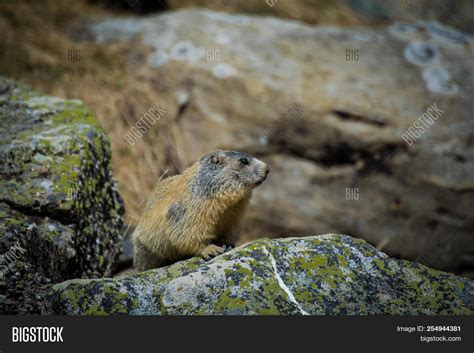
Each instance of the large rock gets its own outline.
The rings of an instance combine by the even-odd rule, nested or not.
[[[429,0],[383,1],[373,0],[342,0],[355,12],[367,20],[377,21],[381,22],[391,20],[400,21],[431,20],[435,19],[470,33],[474,33],[474,9],[471,1],[467,0],[450,1],[448,0],[439,0],[435,2]]]
[[[43,286],[73,278],[99,277],[112,270],[115,260],[119,254],[121,236],[119,231],[122,223],[123,206],[110,172],[110,146],[105,134],[96,121],[94,115],[79,101],[62,99],[39,95],[20,85],[0,77],[0,265],[0,313],[32,313],[38,311],[37,300],[41,295]]]
[[[166,114],[147,134],[155,137],[139,141],[163,159],[154,161],[158,176],[165,170],[178,172],[213,148],[225,148],[257,154],[273,168],[270,177],[254,194],[245,231],[247,241],[267,233],[277,237],[289,234],[302,235],[316,233],[339,232],[363,237],[392,255],[418,260],[436,268],[467,273],[473,269],[474,200],[474,121],[472,117],[473,78],[472,58],[474,50],[473,37],[436,22],[397,24],[377,29],[324,27],[313,27],[294,21],[228,14],[202,10],[184,10],[145,18],[111,19],[89,24],[86,28],[98,43],[128,42],[131,47],[128,70],[149,87]],[[427,110],[437,118],[411,146],[401,136]],[[140,215],[139,205],[150,190],[140,190],[127,208]],[[150,160],[137,156],[144,171],[149,168]],[[130,154],[142,150],[130,148]]]
[[[262,239],[233,250],[208,262],[195,258],[165,267],[126,277],[90,280],[70,280],[53,287],[43,313],[48,314],[123,314],[146,315],[173,314],[289,314],[293,315],[362,314],[470,314],[474,308],[474,281],[403,260],[392,259],[362,240],[340,235],[328,235],[274,240]]]

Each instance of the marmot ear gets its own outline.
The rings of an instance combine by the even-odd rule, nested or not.
[[[212,155],[210,161],[211,159],[211,163],[216,164],[222,164],[224,161],[224,156],[220,153],[216,153]]]

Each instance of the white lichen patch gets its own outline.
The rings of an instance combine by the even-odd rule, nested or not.
[[[189,94],[187,91],[183,90],[177,90],[176,93],[175,93],[178,100],[179,105],[184,105],[188,103],[189,101]]]
[[[418,21],[415,23],[395,23],[389,27],[389,33],[400,39],[407,41],[424,40],[433,40],[439,43],[451,45],[461,45],[474,43],[474,37],[472,35],[450,27],[435,21]]]
[[[410,39],[414,37],[418,37],[421,31],[421,29],[419,25],[410,23],[396,23],[391,25],[388,29],[389,33],[395,36],[400,39]]]
[[[325,234],[317,236],[317,238],[328,240],[333,240],[337,238],[337,235],[336,235],[332,233],[328,233],[330,234]]]
[[[328,283],[324,282],[320,285],[320,291],[322,295],[326,297],[329,296],[330,292],[331,292],[331,288]]]
[[[345,247],[354,255],[356,255],[354,257],[359,259],[361,263],[362,267],[362,269],[364,269],[366,273],[373,277],[376,277],[380,275],[379,271],[375,265],[374,267],[374,257],[372,256],[366,256],[358,249],[354,247],[349,246],[346,244],[344,244],[344,248]],[[352,267],[356,264],[354,264],[350,267],[353,268],[359,267],[360,269],[360,265],[356,265],[355,267]],[[351,261],[348,262],[351,263]]]
[[[400,270],[402,271],[404,276],[409,283],[418,282],[422,279],[417,275],[414,272],[414,271],[409,268],[405,267],[404,267]]]
[[[57,97],[47,96],[34,96],[24,101],[24,102],[27,107],[33,109],[40,109],[45,107],[45,106],[49,108],[50,109],[54,109],[55,107],[62,108],[64,105],[66,101],[63,99]]]
[[[443,93],[447,94],[454,93],[458,91],[458,86],[451,81],[451,76],[448,71],[444,68],[440,66],[432,66],[424,69],[422,73],[422,76],[426,84],[427,89],[433,92],[438,93]]]
[[[444,42],[448,44],[456,44],[461,45],[470,43],[474,43],[474,36],[471,35],[442,24],[436,21],[430,21],[426,22],[419,22],[425,25],[426,30],[432,37],[436,39]]]
[[[371,36],[365,33],[360,32],[356,32],[352,34],[352,39],[358,41],[369,41],[371,37]]]
[[[169,54],[170,58],[176,60],[181,61],[185,60],[191,62],[196,62],[204,58],[205,54],[205,50],[196,46],[194,46],[192,42],[188,40],[183,40],[185,41],[180,41],[174,45],[171,49]]]
[[[406,60],[413,64],[423,66],[431,64],[436,60],[439,56],[438,50],[436,48],[433,44],[428,42],[415,41],[410,43],[405,47],[404,52],[404,56]]]
[[[152,276],[146,283],[136,282],[133,287],[137,297],[138,306],[132,309],[130,313],[132,315],[144,315],[154,309],[153,308],[157,306],[157,301],[155,293],[156,288],[150,283],[150,279],[154,279],[158,280],[160,276]],[[120,288],[122,292],[127,293],[127,288],[123,286]]]
[[[228,14],[221,12],[215,12],[211,11],[201,10],[200,12],[206,16],[210,19],[229,23],[230,24],[239,25],[246,26],[244,25],[249,25],[251,22],[251,18],[247,16],[243,15]]]
[[[288,250],[290,253],[294,253],[294,255],[299,256],[303,252],[310,253],[312,252],[310,248],[309,250],[308,248],[303,241],[295,241],[293,242],[288,244]]]
[[[396,273],[401,270],[400,266],[395,261],[391,260],[386,262],[387,266],[392,273]],[[388,255],[381,253],[381,257],[385,259],[388,259]]]
[[[149,56],[147,60],[148,65],[151,67],[157,68],[166,63],[170,60],[170,57],[168,53],[160,51],[156,51],[150,55]]]
[[[57,225],[56,225],[52,223],[47,225],[48,230],[53,231],[59,230],[58,229]]]
[[[42,141],[47,141],[50,145],[53,153],[59,153],[63,151],[69,145],[69,141],[74,138],[70,133],[70,126],[64,125],[60,125],[51,129],[43,131],[40,133],[32,136],[30,141],[27,142],[31,144],[33,149],[37,149]]]
[[[39,181],[39,186],[40,186],[45,189],[49,191],[54,184],[52,181],[45,179]]]
[[[33,157],[33,160],[41,164],[48,162],[52,162],[53,161],[52,157],[48,156],[45,155],[40,153],[36,153]]]
[[[110,42],[116,40],[129,40],[135,37],[139,32],[150,30],[150,22],[146,21],[140,21],[133,19],[106,19],[94,24],[90,25],[90,30],[94,35],[95,41],[99,43]]]
[[[228,78],[236,75],[237,71],[232,65],[222,63],[214,66],[212,70],[212,73],[214,77],[222,79]]]
[[[163,305],[171,311],[175,308],[183,307],[187,307],[195,309],[203,305],[200,298],[205,297],[209,298],[210,302],[217,299],[217,293],[225,287],[226,279],[223,264],[225,268],[232,268],[234,264],[232,260],[225,263],[211,263],[203,269],[172,280],[166,286],[162,298]]]
[[[53,153],[58,154],[62,152],[70,146],[71,142],[75,140],[77,134],[85,132],[87,130],[91,129],[91,125],[79,123],[74,125],[75,129],[75,134],[71,134],[71,125],[58,125],[50,129],[42,131],[22,141],[16,140],[12,141],[12,145],[22,144],[26,144],[30,146],[33,150],[39,149],[40,144],[46,142],[49,144]],[[42,159],[41,155],[38,155],[37,159],[41,160]]]
[[[223,45],[227,45],[231,43],[233,39],[232,35],[229,33],[224,33],[220,32],[219,34],[218,32],[215,38],[215,39],[217,43]]]

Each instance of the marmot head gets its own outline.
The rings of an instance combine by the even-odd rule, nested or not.
[[[267,164],[247,154],[233,151],[217,150],[204,155],[198,162],[199,168],[195,182],[192,185],[192,191],[196,196],[210,198],[217,198],[232,194],[245,194],[261,184],[266,178],[270,170]]]

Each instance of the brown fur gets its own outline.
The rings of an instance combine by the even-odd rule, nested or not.
[[[244,214],[253,189],[263,181],[268,173],[268,167],[262,162],[249,156],[230,151],[215,151],[204,156],[180,175],[174,176],[159,182],[154,192],[150,197],[141,220],[134,234],[134,265],[137,270],[144,270],[161,266],[183,259],[199,255],[207,259],[225,251],[226,246],[233,246],[240,236]],[[201,185],[204,179],[196,176],[205,174],[206,184],[219,183],[220,189],[211,195],[200,195],[207,185]],[[213,172],[219,168],[219,175],[206,176],[208,166]],[[249,165],[243,165],[240,161],[242,155],[249,160]],[[217,165],[212,160],[218,160]]]

